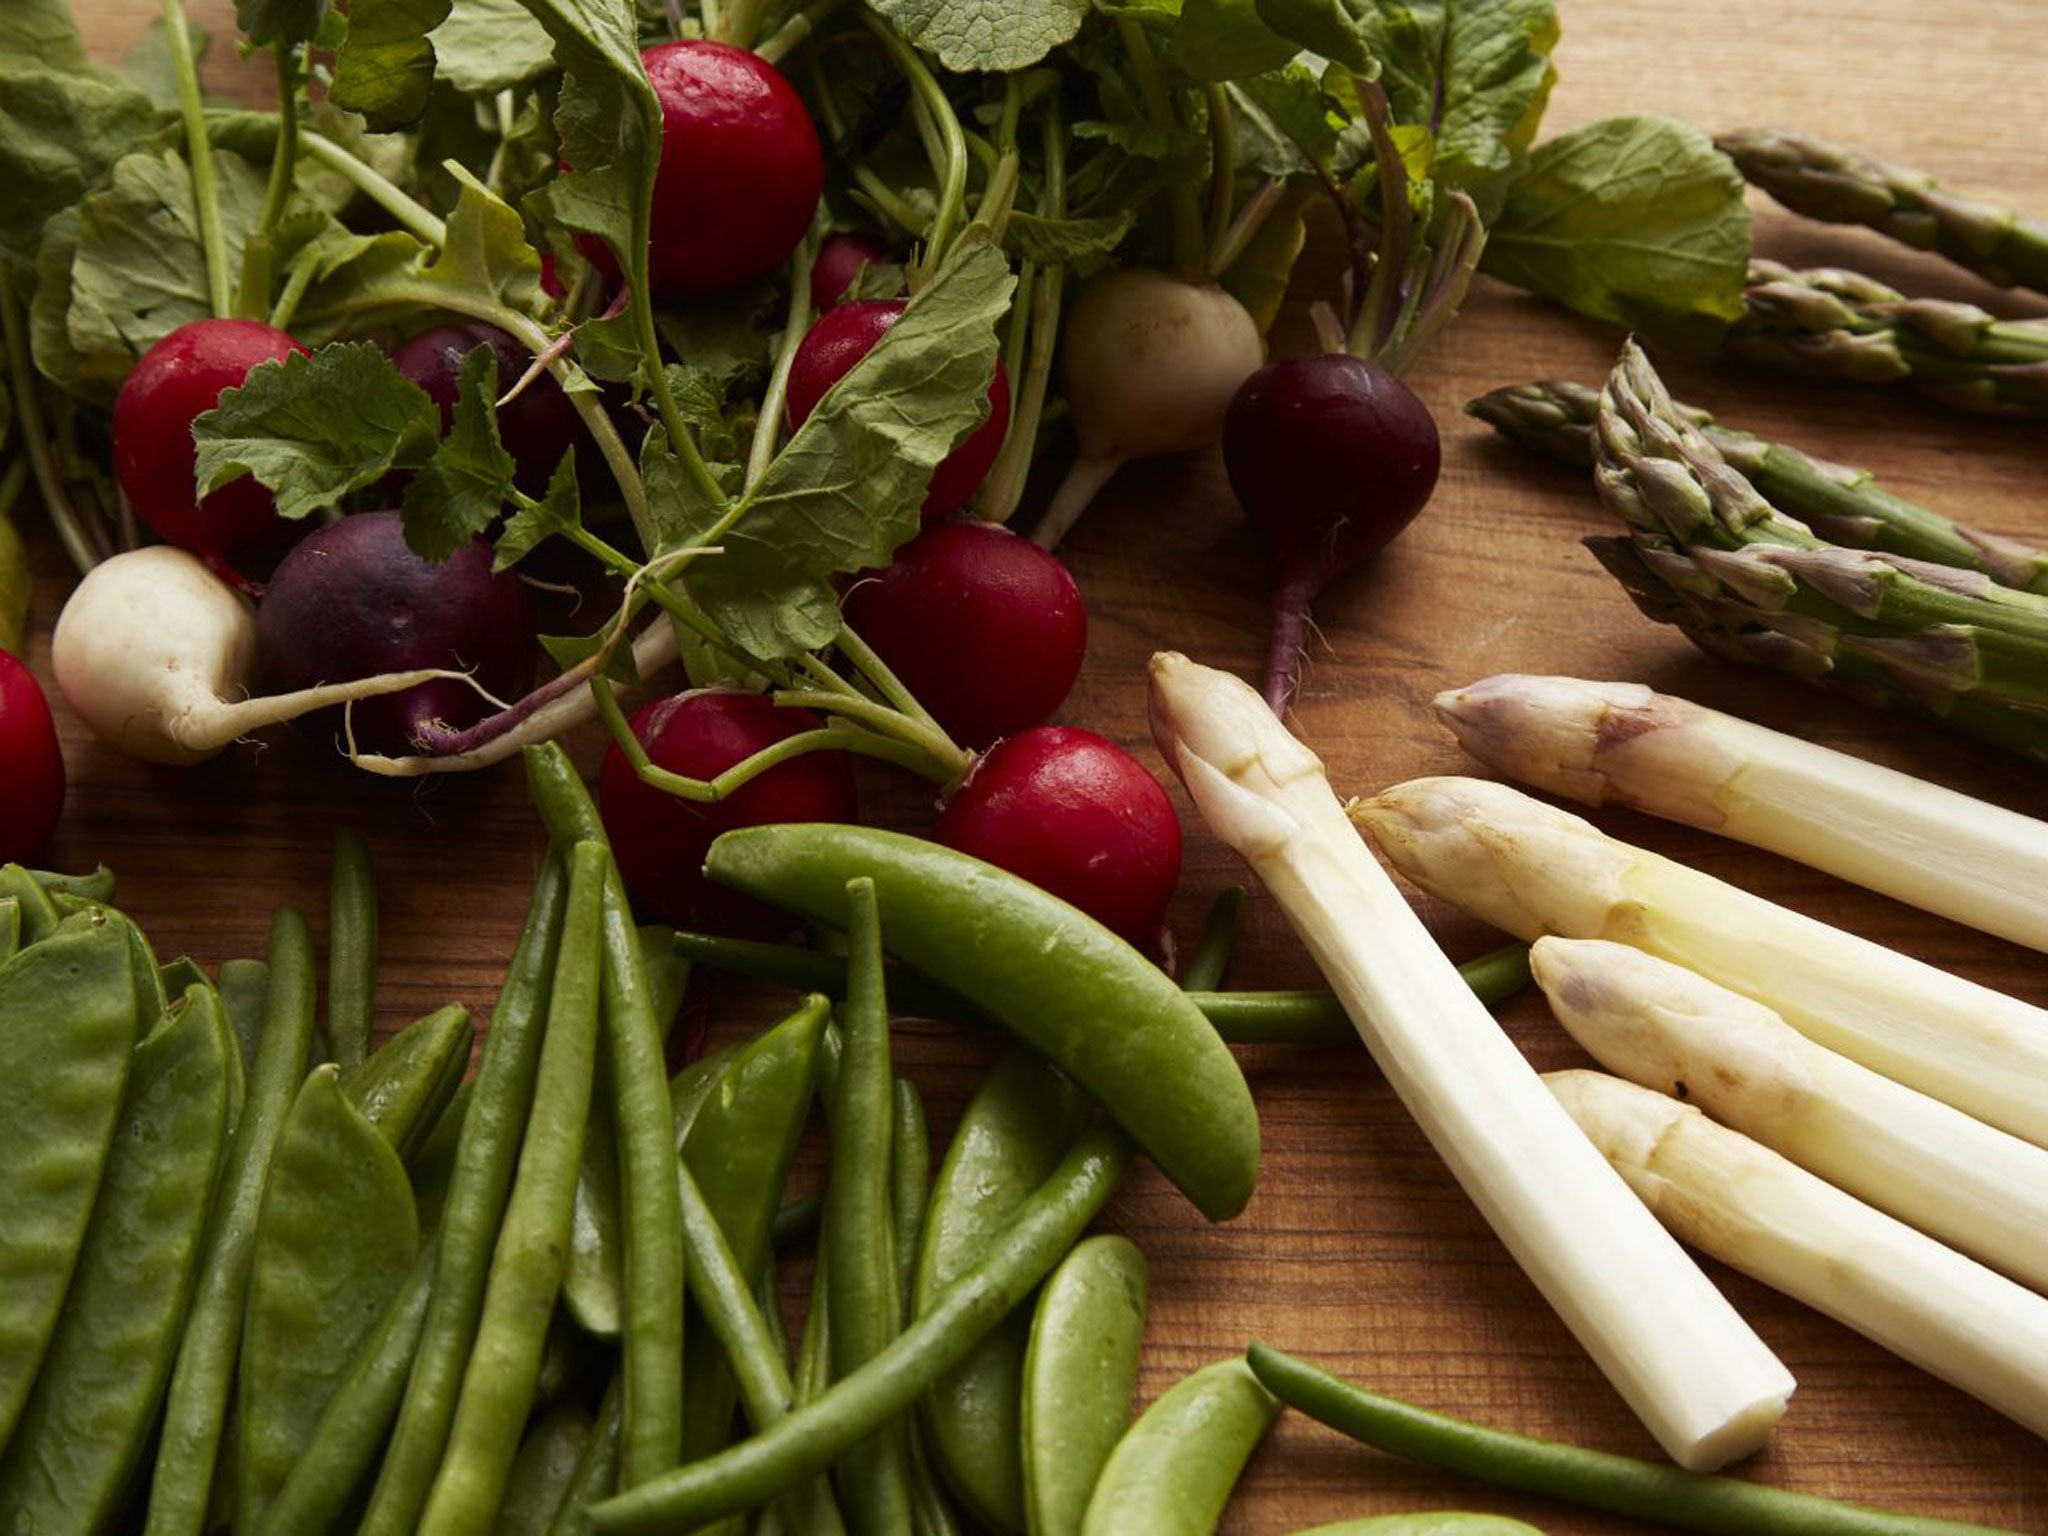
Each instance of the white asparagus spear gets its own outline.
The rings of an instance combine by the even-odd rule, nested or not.
[[[1533,974],[1567,1032],[1611,1073],[1685,1101],[1835,1185],[2039,1291],[2048,1292],[2048,1151],[2001,1131],[1805,1039],[1771,1010],[1673,964],[1609,941],[1544,937],[1530,951]]]
[[[1697,1110],[1603,1073],[1567,1070],[1544,1079],[1579,1124],[1674,1235],[1757,1280],[1814,1307],[2014,1419],[2036,1434],[2048,1435],[2048,1300],[1843,1192]]]
[[[2048,1146],[2048,1012],[1786,909],[1687,867],[1608,837],[1586,821],[1499,783],[1465,778],[1429,778],[1404,783],[1350,809],[1399,871],[1424,889],[1525,940],[1544,935],[1612,939],[1662,957],[1767,1005],[1808,1038],[2015,1135]]]
[[[1155,738],[1211,828],[1249,862],[1300,933],[1392,1087],[1511,1253],[1673,1460],[1695,1470],[1713,1468],[1760,1447],[1794,1387],[1791,1376],[1680,1248],[1652,1220],[1572,1123],[1456,971],[1348,823],[1315,754],[1289,734],[1250,686],[1173,653],[1152,658],[1151,721]]]
[[[2048,824],[1869,762],[1632,684],[1506,673],[1437,696],[1435,710],[1469,752],[1493,769],[1538,788],[1593,805],[1620,804],[1749,843],[1980,930],[2041,950],[2048,950]]]

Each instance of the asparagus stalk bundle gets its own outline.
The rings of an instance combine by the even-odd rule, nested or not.
[[[1628,526],[1627,547],[1593,540],[1590,547],[1651,617],[1677,623],[1706,650],[1765,662],[1882,702],[1914,706],[2009,747],[2043,756],[2048,738],[2048,597],[2004,587],[1982,574],[1871,550],[1848,550],[1828,543],[1766,500],[1678,410],[1640,349],[1628,343],[1603,392],[1595,432],[1595,482],[1604,505]]]
[[[2048,952],[2048,824],[1875,764],[1633,684],[1506,674],[1437,695],[1435,710],[1465,748],[1488,767],[1543,790],[1592,805],[1619,804],[1749,843],[1999,937]]]
[[[1618,941],[1680,965],[1771,1008],[1809,1039],[2014,1135],[2048,1147],[2048,1012],[1764,900],[1678,863],[1608,837],[1587,822],[1502,784],[1466,778],[1425,778],[1397,786],[1350,809],[1398,871],[1420,887],[1488,923],[1530,940],[1546,935]]]
[[[1840,268],[1797,269],[1758,258],[1749,264],[1743,313],[1721,344],[1727,354],[1809,375],[1874,384],[1901,383],[1952,408],[1983,414],[2036,414],[2048,412],[2048,319],[2003,320],[1967,302],[1909,297],[1866,275]]]
[[[1210,827],[1253,866],[1308,946],[1391,1085],[1510,1252],[1674,1461],[1697,1471],[1758,1449],[1781,1414],[1793,1384],[1787,1372],[1699,1270],[1645,1212],[1582,1136],[1435,944],[1412,909],[1351,829],[1315,754],[1290,734],[1249,685],[1164,652],[1151,661],[1151,715],[1154,737]]]
[[[1666,961],[1608,941],[1543,938],[1531,950],[1535,975],[1561,1025],[1607,1070],[1643,1087],[1675,1096],[1848,1192],[2037,1290],[2048,1294],[2048,1151],[2000,1131],[1807,1040],[1769,1009]]]
[[[1774,506],[1804,523],[1815,536],[1837,545],[1881,551],[1979,572],[2006,586],[2048,594],[2048,553],[2013,539],[1962,524],[1883,489],[1870,471],[1834,463],[1723,424],[1696,406],[1673,401],[1673,410],[1700,429],[1706,440]],[[1575,467],[1591,468],[1595,461],[1593,436],[1601,392],[1571,380],[1543,380],[1494,390],[1469,402],[1467,411],[1519,446]]]
[[[1744,177],[1794,213],[1817,220],[1868,227],[1914,249],[1935,252],[2001,286],[2022,286],[2048,292],[2048,224],[1988,200],[1943,189],[1929,173],[1893,164],[1797,130],[1760,128],[1739,130],[1717,136],[1715,145],[1732,159]]]
[[[1674,1235],[1745,1274],[1820,1310],[2042,1435],[2048,1435],[2048,1300],[1835,1188],[1690,1106],[1598,1072],[1549,1073],[1545,1080],[1579,1125]]]

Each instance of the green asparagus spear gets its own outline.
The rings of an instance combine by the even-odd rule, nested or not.
[[[1866,226],[1912,248],[1936,252],[1997,284],[2048,291],[2048,224],[1985,200],[1943,189],[1928,173],[1886,162],[1793,129],[1744,129],[1716,137],[1716,145],[1735,162],[1745,179],[1797,214],[1822,221]]]
[[[1793,447],[1721,425],[1699,408],[1674,401],[1672,408],[1699,428],[1716,449],[1775,507],[1806,524],[1815,535],[1839,545],[1887,552],[1984,573],[2002,585],[2048,594],[2048,552],[1952,520],[1883,489],[1869,471],[1818,459]],[[1544,380],[1495,390],[1468,403],[1467,411],[1518,445],[1577,467],[1590,467],[1594,461],[1593,428],[1600,396],[1597,390],[1572,381]]]

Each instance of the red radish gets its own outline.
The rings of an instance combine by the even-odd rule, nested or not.
[[[830,388],[862,359],[905,310],[907,299],[852,301],[827,311],[802,339],[792,362],[786,395],[791,428],[800,427]],[[982,424],[959,443],[935,469],[920,515],[929,522],[963,507],[985,479],[1000,452],[1010,417],[1010,389],[1006,370],[999,358],[988,390],[989,414]]]
[[[1043,723],[1058,709],[1080,673],[1086,642],[1086,613],[1076,581],[1056,557],[998,525],[968,521],[934,525],[897,550],[888,568],[863,575],[848,592],[843,607],[848,622],[954,739],[968,748],[982,749],[1006,735]]]
[[[1405,383],[1376,362],[1341,352],[1291,357],[1267,365],[1249,378],[1231,403],[1224,423],[1223,454],[1233,490],[1266,544],[1273,567],[1273,612],[1264,697],[1280,713],[1294,689],[1309,607],[1328,582],[1378,553],[1419,513],[1435,488],[1440,466],[1439,432],[1431,415]]]
[[[649,282],[655,294],[699,292],[727,288],[764,276],[788,258],[810,225],[823,185],[823,156],[816,130],[798,94],[773,66],[753,52],[706,40],[685,40],[645,49],[640,57],[662,108],[662,143],[653,191]]]
[[[255,621],[257,659],[265,691],[281,692],[415,668],[442,668],[471,673],[477,688],[449,677],[355,704],[349,721],[359,751],[398,754],[410,751],[430,724],[459,728],[479,720],[494,707],[476,688],[503,699],[517,698],[530,685],[534,664],[533,626],[523,586],[512,572],[492,573],[492,548],[480,539],[468,541],[443,563],[425,562],[406,545],[399,513],[388,511],[350,516],[311,533],[285,557],[267,585]],[[308,728],[340,735],[338,711],[303,717]]]
[[[539,282],[542,292],[552,299],[560,301],[567,298],[569,292],[561,279],[555,254],[551,251],[541,253],[540,262]]]
[[[848,755],[837,750],[807,753],[769,768],[717,803],[692,802],[644,782],[615,743],[605,756],[599,782],[600,811],[624,884],[641,914],[677,927],[739,936],[775,936],[788,930],[790,918],[774,909],[710,884],[703,873],[704,856],[714,838],[731,828],[780,822],[851,821],[857,815],[854,781]],[[695,690],[650,703],[632,716],[631,727],[656,767],[706,781],[782,740],[824,724],[805,710],[778,707],[761,695],[731,690]]]
[[[853,231],[832,234],[822,242],[811,267],[810,288],[813,307],[827,312],[840,303],[854,286],[868,266],[887,264],[894,260],[894,253],[872,237]]]
[[[489,346],[496,356],[499,393],[506,391],[526,373],[534,359],[508,332],[485,323],[469,321],[434,327],[401,344],[391,354],[395,368],[426,391],[440,409],[444,434],[452,424],[464,358],[479,345]],[[534,379],[497,413],[500,439],[516,461],[516,483],[528,496],[540,497],[563,455],[578,441],[580,424],[574,408],[554,378],[544,375]]]
[[[272,493],[251,476],[237,480],[201,499],[198,495],[192,421],[217,405],[222,391],[242,386],[253,367],[308,350],[284,331],[251,320],[207,319],[182,325],[149,348],[128,376],[117,397],[113,422],[113,466],[119,485],[139,518],[165,541],[205,556],[219,557],[272,533],[279,524]]]
[[[27,667],[10,653],[0,649],[0,863],[31,864],[42,858],[65,802],[66,775],[53,718],[43,690]]]
[[[1156,779],[1132,755],[1095,733],[1074,727],[1043,726],[1006,739],[981,758],[951,798],[934,827],[935,840],[1018,874],[1083,910],[1139,947],[1156,950],[1162,937],[1164,915],[1181,871],[1181,830],[1170,800]]]

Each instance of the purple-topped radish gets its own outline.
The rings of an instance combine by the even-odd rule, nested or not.
[[[498,389],[502,395],[530,369],[533,358],[507,331],[481,322],[466,321],[431,328],[398,346],[391,354],[396,369],[424,389],[440,409],[444,434],[454,422],[463,359],[479,345],[490,347],[496,357]],[[554,378],[545,374],[528,382],[517,396],[497,409],[499,437],[516,462],[515,481],[521,491],[538,499],[560,460],[577,443],[581,426],[574,408]]]
[[[470,674],[475,686],[450,677],[356,704],[349,722],[358,751],[399,755],[413,751],[428,726],[465,727],[494,708],[485,693],[507,700],[520,696],[531,683],[534,666],[534,628],[523,586],[514,574],[492,571],[492,549],[481,540],[471,540],[439,564],[423,560],[406,545],[399,513],[387,511],[350,516],[314,532],[293,548],[268,583],[256,618],[256,645],[260,675],[266,691],[294,690],[410,668],[438,668]],[[333,711],[305,718],[309,728],[341,735],[342,722]]]

